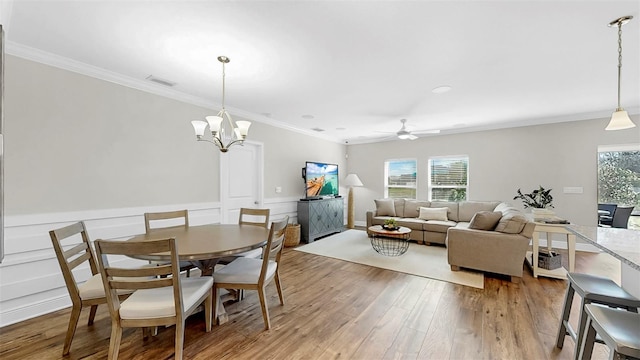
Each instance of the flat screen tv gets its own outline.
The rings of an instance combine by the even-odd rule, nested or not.
[[[302,173],[306,185],[305,188],[305,197],[308,199],[325,197],[326,196],[333,196],[335,197],[339,195],[338,170],[338,165],[325,163],[307,161]]]

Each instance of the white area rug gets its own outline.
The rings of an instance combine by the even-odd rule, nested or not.
[[[391,257],[378,254],[372,247],[369,239],[365,231],[357,230],[348,230],[341,233],[320,239],[310,244],[295,248],[295,250],[366,265],[453,283],[482,289],[484,284],[484,276],[481,272],[459,271],[451,271],[447,259],[447,251],[445,247],[419,245],[411,242],[407,252],[401,256]]]

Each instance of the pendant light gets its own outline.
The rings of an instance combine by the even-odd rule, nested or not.
[[[618,104],[616,109],[613,113],[610,121],[605,130],[619,130],[631,128],[636,126],[631,120],[627,112],[621,107],[620,100],[622,57],[622,25],[630,21],[634,16],[624,16],[609,23],[609,27],[618,27],[618,85],[617,89],[618,95]]]

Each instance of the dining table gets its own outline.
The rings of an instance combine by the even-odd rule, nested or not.
[[[230,256],[265,246],[269,235],[269,229],[259,226],[231,224],[209,224],[196,226],[178,226],[155,229],[148,233],[134,236],[126,241],[147,241],[156,239],[175,238],[177,244],[179,261],[189,261],[201,270],[202,276],[210,276],[214,274],[215,266],[221,258]],[[140,259],[154,261],[170,261],[170,254],[166,252],[136,257]],[[228,316],[219,297],[218,300],[218,309],[217,324],[225,324],[228,320]]]

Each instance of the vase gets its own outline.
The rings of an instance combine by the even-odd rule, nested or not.
[[[532,208],[531,211],[535,220],[548,218],[552,218],[555,216],[555,212],[552,210],[544,208]]]

